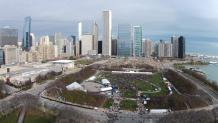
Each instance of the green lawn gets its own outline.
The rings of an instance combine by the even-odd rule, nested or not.
[[[151,90],[151,91],[155,90],[156,87],[148,82],[143,81],[139,80],[141,81],[135,81],[134,83],[137,89],[141,91],[146,91]]]
[[[136,96],[136,91],[132,90],[123,90],[125,91],[120,91],[122,92],[124,97],[129,98],[135,98]]]
[[[121,110],[126,110],[135,111],[138,106],[137,107],[137,102],[132,100],[123,100],[120,102],[120,106]]]
[[[19,110],[15,110],[17,111],[14,111],[5,116],[1,116],[0,121],[0,123],[16,123],[18,118],[19,112]]]
[[[97,106],[97,107],[102,105],[104,102],[105,98],[102,96],[96,95],[92,95],[88,93],[81,91],[70,91],[64,90],[62,95],[66,101],[68,101],[74,103],[86,105]]]
[[[24,123],[54,123],[55,121],[55,116],[54,116],[49,113],[43,112],[38,109],[29,109],[26,114],[25,116]]]
[[[160,87],[161,89],[161,91],[157,93],[144,93],[145,95],[152,96],[164,96],[168,94],[168,90],[166,84],[163,82],[161,73],[156,73],[153,75],[152,76],[149,80],[149,82],[150,82]]]
[[[111,99],[107,99],[103,105],[104,108],[110,108],[113,104],[114,100],[110,98]]]
[[[94,63],[94,61],[92,60],[78,60],[74,63],[77,64],[88,65]]]

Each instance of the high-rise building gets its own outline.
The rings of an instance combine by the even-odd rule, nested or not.
[[[52,41],[53,45],[57,45],[55,43],[55,36],[53,35],[49,35],[49,39],[51,43]]]
[[[31,46],[30,40],[31,26],[31,20],[32,20],[30,16],[28,17],[27,18],[26,16],[24,25],[23,30],[23,37],[22,46],[23,50],[28,50],[26,51],[30,50]]]
[[[133,55],[137,57],[141,57],[142,55],[142,27],[140,26],[133,26]]]
[[[14,28],[8,27],[3,27],[5,28],[0,28],[0,47],[4,47],[6,45],[16,45],[17,47],[18,43],[18,30]]]
[[[56,44],[58,48],[58,52],[59,56],[61,56],[63,52],[63,48],[64,42],[63,44],[62,34],[60,32],[56,32],[58,33],[55,33],[55,46]]]
[[[38,48],[40,55],[41,53],[42,60],[54,59],[55,55],[55,49],[53,44],[51,44],[53,43],[49,41],[49,36],[42,36],[40,39],[39,45]]]
[[[31,46],[36,46],[36,44],[35,39],[36,41],[34,33],[30,33],[30,46],[33,47]]]
[[[93,41],[93,50],[97,51],[98,49],[98,24],[95,22],[93,25],[92,29]]]
[[[117,47],[117,55],[120,56],[132,56],[132,51],[133,53],[132,46],[132,30],[131,25],[127,24],[119,24],[118,27],[118,32]]]
[[[179,43],[177,44],[179,45],[178,48],[179,49],[178,52],[178,58],[185,58],[186,54],[185,53],[185,38],[182,36],[180,36],[178,40]]]
[[[80,41],[83,34],[82,29],[82,22],[79,22],[78,25],[78,40]]]
[[[13,45],[6,45],[3,47],[4,51],[5,63],[6,65],[13,64],[17,63],[18,62],[17,57],[18,59],[17,50],[17,46]]]
[[[92,54],[93,50],[93,35],[88,34],[84,34],[83,36],[82,34],[81,42],[81,46],[82,54],[80,55],[85,55]]]
[[[4,53],[3,49],[0,49],[0,66],[3,65],[4,63]],[[2,67],[0,67],[0,68],[1,68]]]
[[[144,39],[143,46],[143,56],[148,57],[150,57],[152,54],[153,49],[152,45],[152,41],[150,39],[146,39],[145,41]]]
[[[71,36],[68,37],[68,41],[72,42],[73,53],[75,53],[71,55],[76,56],[76,47],[77,49],[76,44],[76,36],[71,35]]]
[[[171,38],[171,42],[173,46],[172,50],[173,52],[173,57],[178,58],[178,47],[179,49],[178,42],[178,37],[176,36],[172,36]]]
[[[111,10],[106,10],[108,11],[103,11],[103,40],[102,44],[103,42],[102,48],[103,52],[102,54],[107,56],[111,56],[111,46],[112,30],[112,14]]]
[[[158,44],[157,49],[158,47],[158,54],[157,52],[158,57],[165,57],[165,46],[164,42],[160,41]]]
[[[164,57],[172,57],[173,56],[172,52],[173,54],[172,49],[172,44],[170,43],[165,43],[164,46]]]
[[[117,55],[117,39],[112,39],[112,55],[115,56]]]
[[[98,54],[102,54],[102,41],[98,41]]]
[[[173,53],[172,49],[173,47],[172,43],[166,42],[165,43],[162,39],[158,44],[158,57],[173,57]]]

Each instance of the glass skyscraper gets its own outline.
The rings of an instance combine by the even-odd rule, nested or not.
[[[132,56],[132,35],[131,31],[132,33],[131,25],[127,24],[119,24],[118,27],[118,33],[117,48],[117,55],[120,56]]]
[[[14,28],[8,27],[3,27],[5,28],[0,28],[0,47],[4,47],[6,45],[17,45],[18,41],[18,30]]]
[[[185,58],[185,54],[186,56],[185,51],[185,38],[182,36],[180,36],[178,40],[178,46],[179,44],[178,49],[178,58]]]
[[[25,21],[23,29],[23,37],[22,46],[23,50],[28,50],[26,51],[30,50],[31,46],[30,36],[31,30],[31,20],[32,20],[30,16],[29,16],[25,18]]]
[[[143,56],[142,55],[142,27],[140,26],[133,26],[133,55],[137,57]]]
[[[3,65],[4,63],[4,53],[3,49],[0,49],[0,65]]]

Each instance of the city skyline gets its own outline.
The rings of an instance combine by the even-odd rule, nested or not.
[[[5,10],[1,15],[0,26],[9,25],[16,27],[20,30],[21,24],[24,17],[29,16],[33,17],[33,27],[32,31],[36,33],[36,36],[41,35],[43,29],[44,33],[49,34],[54,30],[62,32],[67,35],[70,33],[76,33],[76,25],[73,21],[77,22],[80,21],[97,21],[98,24],[101,20],[101,11],[107,9],[111,9],[114,14],[113,23],[113,27],[115,27],[120,23],[128,23],[136,25],[141,23],[142,27],[147,27],[143,30],[145,31],[147,36],[158,35],[171,35],[175,33],[180,33],[183,35],[187,35],[191,37],[198,35],[206,37],[217,37],[216,34],[218,32],[218,28],[216,24],[217,18],[218,20],[216,6],[218,2],[213,0],[207,1],[187,1],[188,0],[183,1],[175,2],[171,0],[165,1],[161,1],[159,0],[154,2],[144,1],[136,1],[126,0],[123,9],[118,11],[119,6],[114,5],[115,1],[107,1],[102,2],[97,0],[85,2],[71,1],[67,0],[63,1],[45,1],[39,1],[35,2],[31,1],[25,2],[26,6],[20,5],[21,1],[10,1],[0,1],[0,7]],[[86,7],[88,11],[84,10],[76,9],[78,7]],[[73,11],[74,9],[70,8],[75,4],[78,6],[74,6],[75,10],[79,10],[80,11]],[[42,13],[38,12],[39,8],[45,11]],[[59,7],[57,6],[64,6],[64,10]],[[124,1],[120,0],[118,3],[123,3]],[[14,14],[15,9],[18,14]],[[117,28],[113,28],[113,33]],[[46,6],[49,2],[49,8]],[[92,6],[87,6],[91,4]],[[198,2],[198,4],[194,4]],[[86,28],[88,27],[84,25]]]

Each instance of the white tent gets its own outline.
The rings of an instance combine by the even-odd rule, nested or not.
[[[101,82],[103,85],[107,85],[110,84],[109,80],[107,79],[102,79]]]
[[[112,87],[107,87],[105,88],[101,88],[100,90],[101,92],[110,91],[112,90]]]
[[[71,91],[76,90],[80,90],[84,91],[84,89],[79,83],[75,82],[73,82],[73,83],[67,86],[66,85],[67,90]]]
[[[93,81],[97,78],[94,76],[91,77],[87,80],[92,81]]]

